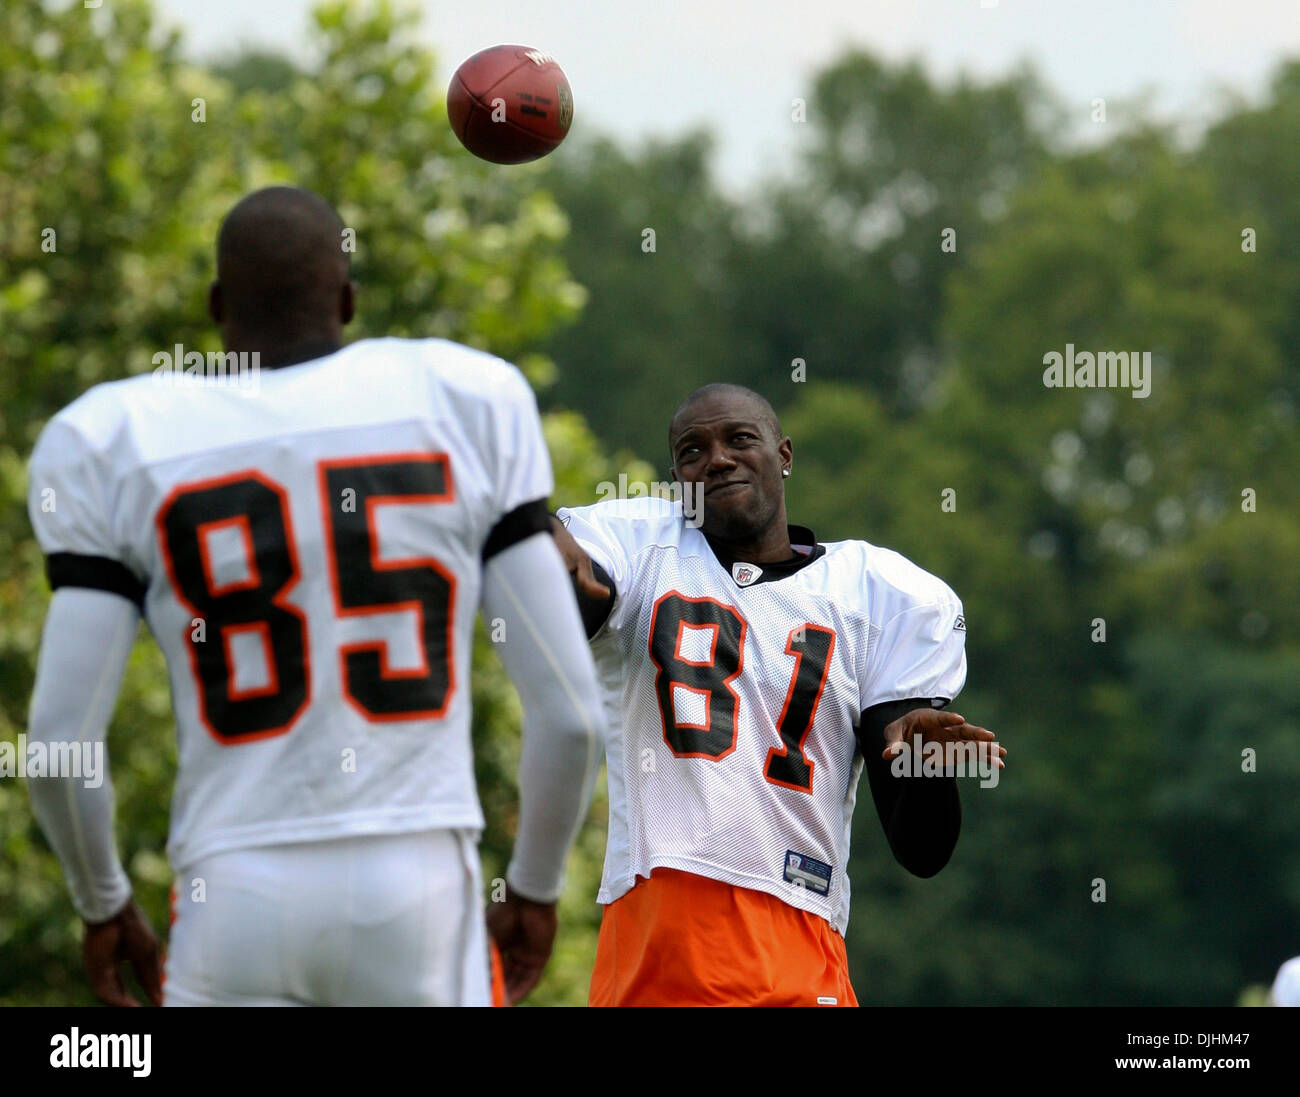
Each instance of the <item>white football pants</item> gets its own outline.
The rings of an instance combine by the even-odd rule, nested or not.
[[[174,887],[173,918],[165,970],[165,1005],[491,1005],[490,978],[476,833],[441,830],[395,835],[371,835],[228,851],[204,858],[177,877]]]

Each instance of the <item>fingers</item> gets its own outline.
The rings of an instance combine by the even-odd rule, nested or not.
[[[533,903],[523,899],[520,904],[519,930],[515,947],[507,964],[507,992],[513,1004],[525,998],[538,984],[550,958],[557,929],[556,907],[554,903]]]
[[[985,728],[964,723],[949,729],[954,741],[968,742],[976,744],[979,761],[993,761],[998,769],[1004,769],[1005,765],[1002,760],[1007,754],[1006,748],[997,743],[993,732]]]
[[[83,942],[83,961],[92,992],[104,1004],[119,1007],[133,1007],[141,1005],[129,992],[123,974],[123,964],[129,962],[149,1001],[155,1005],[162,1005],[162,961],[159,943],[147,918],[133,900],[109,922],[87,925]]]
[[[587,597],[599,600],[608,598],[612,592],[595,578],[590,559],[585,552],[575,568],[571,573],[580,592]]]
[[[546,960],[527,955],[520,955],[517,950],[507,958],[503,957],[503,965],[505,972],[507,998],[511,1006],[516,1005],[530,994],[539,983],[546,966]]]
[[[961,714],[946,711],[917,709],[886,727],[884,734],[886,745],[880,756],[887,761],[899,756],[906,749],[920,749],[920,744],[970,743],[974,746],[978,760],[994,763],[999,770],[1005,768],[1006,748],[997,743],[995,733],[983,727],[967,723]]]
[[[147,997],[154,1006],[162,1006],[161,955],[155,938],[151,943],[151,947],[132,957],[132,965],[137,978]]]
[[[97,985],[92,979],[92,991],[98,999],[106,1005],[113,1007],[138,1007],[139,1003],[132,998],[126,990],[119,977],[108,981],[101,980]]]
[[[109,1006],[131,1006],[137,1004],[127,992],[119,971],[118,956],[121,934],[119,926],[115,920],[101,925],[87,927],[83,942],[83,962],[92,992],[98,1000]]]
[[[608,599],[611,592],[606,586],[598,582],[594,577],[584,578],[580,577],[577,584],[580,593],[589,598],[599,601]]]
[[[540,951],[527,940],[517,924],[515,930],[506,937],[497,940],[500,953],[508,1003],[513,1006],[525,998],[535,988],[544,972],[549,958],[549,949]]]
[[[897,743],[921,733],[938,731],[964,724],[964,717],[957,713],[940,710],[919,708],[911,711],[886,726],[884,736],[888,743]]]
[[[994,733],[984,728],[974,725],[964,723],[950,729],[953,735],[965,740],[993,741],[995,737]]]
[[[937,722],[932,730],[927,730],[925,736],[926,740],[943,742],[950,741],[993,742],[997,739],[995,733],[983,727],[967,723],[961,715],[956,713],[942,712],[936,715],[943,718]],[[1001,751],[1005,755],[1005,747]]]
[[[1004,769],[1005,765],[1002,760],[1007,754],[1007,749],[996,741],[996,736],[992,731],[975,725],[964,724],[959,728],[954,730],[960,737],[964,741],[977,743],[981,760],[991,760],[995,762],[998,769]]]
[[[588,598],[600,600],[607,599],[612,592],[595,578],[590,557],[586,551],[558,520],[553,517],[552,530],[557,547],[578,593]]]
[[[157,937],[147,917],[133,901],[121,915],[122,928],[121,949],[129,960],[137,978],[149,1001],[156,1006],[162,1004],[161,952]]]
[[[535,903],[512,895],[503,903],[494,905],[488,912],[488,928],[498,945],[508,1004],[514,1005],[526,998],[538,985],[547,966],[552,950],[557,924],[555,903]]]
[[[150,1002],[156,1006],[162,1004],[161,952],[157,937],[148,919],[133,901],[123,914],[123,946],[138,980]]]
[[[135,1007],[140,1004],[128,993],[120,971],[116,958],[110,958],[105,966],[97,963],[93,968],[87,960],[87,970],[92,991],[99,1000],[108,1006],[121,1007]]]

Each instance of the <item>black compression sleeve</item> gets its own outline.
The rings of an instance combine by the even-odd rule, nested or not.
[[[909,699],[874,706],[862,713],[858,736],[876,809],[894,856],[909,872],[922,877],[934,876],[946,864],[955,848],[961,825],[960,799],[954,776],[894,776],[891,761],[882,757],[885,746],[884,731],[888,724],[916,708],[940,708],[948,703],[944,699],[940,705],[928,699]]]
[[[614,582],[600,564],[592,559],[591,564],[594,577],[611,591],[610,595],[604,599],[594,599],[575,591],[587,638],[592,639],[605,623],[613,609],[617,594]]]

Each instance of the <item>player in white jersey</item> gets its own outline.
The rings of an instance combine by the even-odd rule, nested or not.
[[[30,511],[53,588],[31,709],[30,736],[48,743],[102,741],[141,613],[167,659],[180,751],[167,850],[177,879],[165,991],[168,1004],[488,1004],[488,953],[476,844],[483,822],[473,774],[469,677],[476,613],[505,622],[501,656],[526,705],[518,838],[507,876],[508,899],[492,916],[512,1000],[534,986],[550,952],[565,858],[583,816],[599,755],[600,705],[595,673],[544,507],[553,482],[534,397],[520,372],[497,358],[442,340],[375,339],[340,345],[354,302],[338,217],[323,199],[295,188],[273,187],[243,199],[223,222],[210,306],[228,352],[258,352],[260,369],[211,387],[158,373],[97,386],[58,414],[41,433],[30,464]],[[112,789],[63,776],[31,781],[32,800],[87,924],[85,956],[93,990],[107,1003],[129,1004],[119,965],[130,960],[151,1000],[162,999],[155,936],[134,902],[114,845]]]
[[[809,529],[787,525],[783,481],[791,469],[792,448],[765,399],[739,386],[709,385],[686,398],[669,429],[674,474],[687,505],[649,497],[560,510],[556,538],[571,570],[605,687],[608,719],[609,839],[599,900],[605,907],[590,998],[591,1004],[855,1004],[843,941],[849,913],[848,844],[857,783],[864,761],[880,818],[896,858],[914,874],[930,877],[945,865],[959,836],[960,806],[954,777],[894,775],[889,757],[934,742],[970,743],[989,767],[1003,765],[992,733],[939,709],[957,695],[966,677],[963,606],[948,586],[896,553],[857,540],[820,544]]]

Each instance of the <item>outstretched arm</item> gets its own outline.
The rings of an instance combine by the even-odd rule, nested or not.
[[[916,750],[926,741],[969,741],[978,744],[977,749],[998,751],[996,763],[1000,769],[1006,750],[993,744],[993,733],[965,722],[960,715],[935,709],[927,699],[909,699],[876,705],[863,712],[858,736],[877,812],[895,858],[914,875],[927,878],[937,874],[950,860],[962,827],[960,798],[954,776],[894,775],[890,760],[905,740]]]

